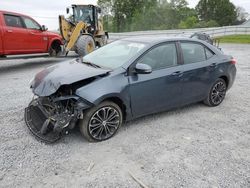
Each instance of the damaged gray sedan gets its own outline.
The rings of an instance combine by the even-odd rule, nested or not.
[[[31,88],[35,96],[28,106],[25,110],[25,120],[27,125],[33,134],[38,138],[46,142],[52,143],[60,139],[62,135],[66,134],[77,125],[79,125],[81,134],[89,141],[102,141],[111,138],[117,131],[123,122],[146,115],[163,111],[192,103],[201,101],[210,106],[218,106],[223,100],[227,91],[232,85],[234,81],[236,72],[235,64],[235,60],[230,56],[225,55],[215,47],[205,42],[193,39],[181,38],[163,38],[141,37],[119,40],[107,45],[91,53],[84,57],[60,63],[45,69],[37,74],[31,82]]]

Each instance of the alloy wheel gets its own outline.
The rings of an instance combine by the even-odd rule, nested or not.
[[[214,105],[218,105],[219,104],[224,100],[226,93],[226,86],[224,82],[222,81],[217,82],[214,86],[213,86],[211,94],[211,100]]]
[[[94,139],[99,140],[104,140],[109,138],[113,136],[116,132],[119,127],[120,123],[120,115],[117,109],[113,107],[109,106],[107,106],[99,109],[93,114],[89,122],[88,129],[89,133]]]

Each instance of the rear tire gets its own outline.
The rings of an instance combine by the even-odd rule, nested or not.
[[[214,107],[220,105],[223,101],[226,95],[227,87],[227,85],[224,79],[220,78],[218,79],[217,79],[211,88],[207,97],[203,102],[207,105],[211,107]]]
[[[79,126],[81,134],[89,141],[92,142],[98,142],[106,140],[114,136],[121,125],[123,121],[123,115],[121,110],[119,106],[116,104],[110,101],[106,101],[101,103],[101,104],[97,106],[92,108],[85,112],[83,119],[79,120]]]
[[[75,52],[80,56],[84,56],[92,52],[93,50],[94,52],[95,47],[95,43],[92,37],[88,35],[81,35],[78,39],[76,43],[76,48]]]

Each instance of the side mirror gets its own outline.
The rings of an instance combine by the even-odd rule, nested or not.
[[[47,31],[49,29],[44,25],[42,25],[41,28],[42,31]]]
[[[70,11],[69,8],[66,8],[66,12],[68,15]]]
[[[141,74],[148,74],[152,73],[152,69],[149,65],[140,63],[136,64],[136,65],[135,69],[136,73]]]

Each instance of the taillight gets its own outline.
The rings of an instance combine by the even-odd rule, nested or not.
[[[232,59],[230,63],[234,65],[237,63],[235,59]]]

